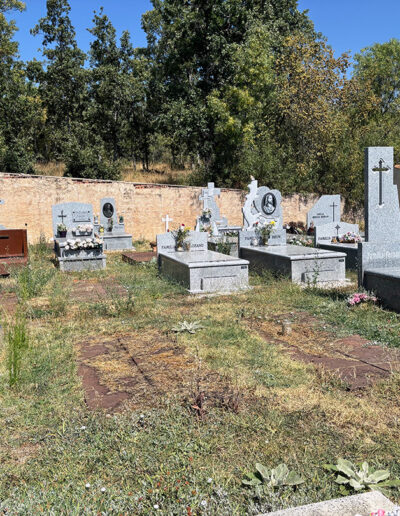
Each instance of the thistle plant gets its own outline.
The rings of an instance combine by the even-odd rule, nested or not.
[[[204,328],[200,323],[199,321],[189,322],[185,320],[182,322],[178,323],[178,325],[172,328],[172,331],[179,333],[187,332],[191,334],[195,334],[197,330]]]
[[[269,469],[261,464],[257,462],[255,466],[256,470],[254,473],[247,474],[245,479],[241,482],[245,485],[253,487],[260,487],[275,488],[289,486],[293,487],[304,483],[304,481],[298,474],[293,471],[290,471],[286,464],[282,463],[273,469]]]
[[[335,482],[341,485],[341,491],[343,494],[347,494],[353,490],[357,492],[367,490],[377,490],[387,494],[385,488],[396,487],[400,486],[400,480],[396,479],[389,481],[390,473],[388,470],[374,470],[367,462],[363,462],[360,466],[357,466],[345,459],[339,458],[336,465],[325,465],[325,469],[338,473]]]

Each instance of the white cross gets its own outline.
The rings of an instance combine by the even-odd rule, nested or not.
[[[169,228],[169,222],[172,222],[173,220],[174,219],[170,218],[168,214],[167,214],[165,218],[162,218],[162,221],[166,223],[166,232],[168,232]]]

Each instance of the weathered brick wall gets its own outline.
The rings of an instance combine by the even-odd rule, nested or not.
[[[127,232],[132,233],[135,239],[143,238],[154,241],[156,234],[164,231],[165,225],[161,220],[167,213],[173,220],[170,227],[174,227],[180,223],[193,227],[197,216],[201,210],[201,203],[198,199],[202,188],[193,187],[75,179],[46,176],[32,176],[0,173],[0,200],[4,200],[4,204],[0,206],[0,224],[8,228],[27,228],[29,241],[36,242],[42,233],[50,240],[52,236],[51,208],[53,204],[78,201],[93,204],[94,214],[99,214],[100,199],[104,197],[112,197],[116,199],[118,213],[124,216]],[[222,189],[221,196],[217,201],[222,215],[226,216],[231,225],[241,225],[243,221],[241,209],[247,192],[230,189]],[[283,199],[284,218],[286,222],[293,221],[305,221],[307,212],[317,199],[315,195],[303,196],[295,194]]]

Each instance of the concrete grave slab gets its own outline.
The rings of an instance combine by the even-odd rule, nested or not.
[[[376,513],[380,509],[386,511],[392,511],[397,507],[392,502],[381,493],[377,491],[371,491],[371,492],[329,500],[317,503],[289,509],[266,513],[258,516],[266,516],[266,514],[273,516],[331,516],[335,515],[346,516],[354,516],[358,515],[365,516],[369,516]],[[385,512],[385,516],[389,515]]]
[[[165,276],[180,283],[187,288],[190,293],[231,292],[248,288],[248,261],[208,250],[207,234],[203,232],[196,232],[190,231],[187,241],[191,250],[178,252],[175,248],[175,239],[171,233],[157,235],[157,243],[158,263],[160,271]]]
[[[258,270],[267,269],[279,274],[287,275],[293,282],[300,283],[315,283],[319,284],[328,283],[345,283],[345,253],[292,245],[260,245],[258,235],[254,232],[243,231],[239,233],[239,256],[249,261],[252,269]],[[286,243],[286,237],[283,241]]]

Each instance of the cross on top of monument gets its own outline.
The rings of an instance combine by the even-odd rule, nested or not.
[[[390,170],[390,167],[386,166],[383,166],[384,160],[381,158],[379,161],[379,166],[376,166],[372,168],[373,173],[374,172],[379,172],[379,206],[381,206],[384,204],[383,201],[383,175],[382,173]]]
[[[166,223],[166,232],[168,232],[169,228],[169,222],[172,222],[173,220],[174,219],[170,218],[168,214],[167,214],[165,218],[163,216],[162,221]]]

